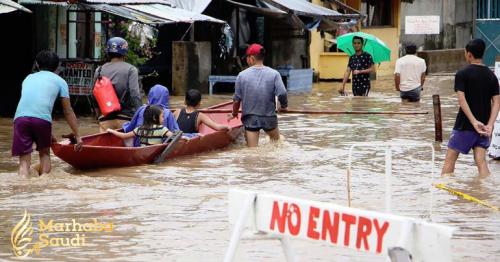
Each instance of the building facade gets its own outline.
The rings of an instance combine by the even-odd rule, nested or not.
[[[377,66],[377,76],[393,75],[395,62],[399,55],[400,15],[401,0],[357,0],[331,1],[313,0],[313,3],[331,8],[342,9],[342,6],[334,4],[340,2],[358,11],[366,17],[364,20],[359,22],[354,31],[360,30],[367,33],[372,34],[384,41],[391,50],[391,62],[384,62]],[[335,40],[331,39],[333,35],[328,33],[312,32],[311,39],[311,66],[319,75],[320,79],[342,79],[344,73],[348,62],[348,56],[344,53],[329,49],[328,46]]]

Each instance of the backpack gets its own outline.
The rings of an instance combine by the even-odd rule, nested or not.
[[[101,72],[102,66],[98,70],[98,75],[95,82],[93,89],[93,94],[98,105],[102,115],[106,116],[113,112],[121,111],[121,106],[114,87],[111,81],[108,77],[101,76]]]

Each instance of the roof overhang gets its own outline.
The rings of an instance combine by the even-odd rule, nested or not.
[[[186,10],[181,8],[175,8],[177,0],[82,0],[75,3],[88,9],[98,10],[139,22],[145,24],[156,25],[178,23],[192,23],[200,21],[205,22],[220,23],[222,24],[226,22],[224,21],[195,12]],[[67,6],[68,2],[55,0],[51,1],[41,0],[18,0],[23,4],[35,4],[52,5]]]
[[[9,0],[0,0],[0,14],[5,13],[7,13],[19,10],[26,12],[31,13],[31,11],[23,6],[13,1]]]
[[[332,29],[337,27],[341,23],[352,20],[356,21],[363,18],[363,15],[358,13],[350,14],[343,14],[331,9],[326,8],[309,2],[305,0],[257,0],[256,5],[252,5],[240,2],[237,0],[225,0],[227,3],[247,10],[253,12],[271,17],[278,18],[289,17],[292,22],[304,28],[309,29],[317,28],[326,29]]]

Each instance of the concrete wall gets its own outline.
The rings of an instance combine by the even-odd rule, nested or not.
[[[401,43],[409,41],[413,42],[422,49],[428,50],[445,49],[462,48],[471,39],[473,31],[473,9],[475,1],[471,0],[416,0],[412,3],[404,2],[401,3],[400,30],[401,35],[400,38]],[[405,35],[405,16],[418,16],[420,15],[433,16],[440,16],[440,34],[436,35]]]
[[[265,43],[266,47],[267,55],[266,63],[274,68],[287,65],[291,65],[294,69],[309,68],[309,47],[308,36],[309,32],[292,25],[287,20],[273,19],[268,19],[266,22],[266,33],[270,37],[266,37],[266,39],[271,39]]]
[[[187,90],[192,88],[197,89],[204,93],[208,93],[208,76],[210,75],[212,62],[211,55],[211,42],[195,42],[175,41],[172,45],[172,89],[174,95],[184,95]]]
[[[418,52],[418,56],[423,58],[426,62],[427,66],[427,73],[446,72],[455,72],[466,64],[464,56],[464,49],[444,49],[442,50],[426,50]]]
[[[310,32],[311,42],[309,47],[310,51],[309,50],[310,56],[310,65],[312,69],[316,72],[320,72],[320,54],[324,52],[324,41],[321,37],[319,31],[315,30],[314,30]],[[311,2],[317,5],[323,6],[323,4],[321,0],[312,0]]]

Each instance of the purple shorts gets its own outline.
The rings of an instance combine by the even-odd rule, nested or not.
[[[448,143],[448,147],[457,151],[463,154],[468,154],[470,150],[474,148],[479,147],[486,149],[489,147],[490,142],[489,138],[481,135],[474,131],[465,130],[461,131],[457,130],[452,130],[452,132]]]
[[[31,153],[33,150],[33,142],[37,143],[36,144],[36,150],[39,151],[47,148],[51,146],[52,138],[51,130],[52,130],[50,122],[38,118],[30,117],[20,117],[14,120],[14,126],[12,152],[12,156],[19,156]]]

